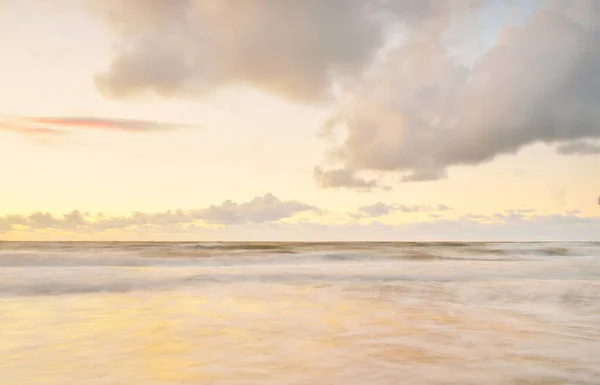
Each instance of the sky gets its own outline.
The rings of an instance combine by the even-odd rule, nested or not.
[[[0,240],[375,240],[600,240],[600,76],[600,3],[594,0],[446,0],[222,0],[0,0]]]

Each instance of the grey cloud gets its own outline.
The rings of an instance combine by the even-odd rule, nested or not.
[[[126,229],[131,228],[164,229],[176,227],[191,227],[198,220],[213,224],[234,225],[255,224],[273,222],[290,217],[298,213],[311,211],[317,213],[323,212],[319,208],[294,200],[281,200],[271,194],[267,194],[242,203],[236,203],[229,200],[218,205],[214,205],[198,210],[170,210],[165,212],[153,213],[134,212],[127,216],[107,216],[101,213],[93,215],[75,210],[65,215],[56,217],[49,213],[43,212],[36,212],[28,216],[18,215],[6,215],[0,218],[0,230],[5,232],[10,231],[16,226],[26,226],[32,230],[52,229],[87,233],[100,231]]]
[[[498,222],[524,222],[536,217],[536,210],[530,209],[512,209],[508,210],[504,210],[503,212],[494,213],[492,216],[475,215],[471,214],[463,215],[461,218],[465,220],[478,220]],[[566,216],[570,216],[578,213],[574,212],[568,212]]]
[[[532,213],[533,213],[537,210],[532,209],[528,209],[522,208],[524,209],[504,210],[509,213],[513,212],[525,214]]]
[[[525,217],[522,213],[516,212],[511,212],[507,214],[503,213],[497,213],[492,216],[493,219],[503,221],[520,221],[524,219]]]
[[[592,145],[567,144],[600,137],[600,81],[595,75],[600,69],[600,6],[596,0],[544,1],[523,27],[505,28],[495,45],[472,65],[466,66],[452,53],[463,48],[461,41],[479,35],[477,10],[495,5],[496,1],[370,0],[251,0],[245,1],[177,0],[89,0],[115,33],[117,51],[108,69],[96,77],[99,88],[115,98],[151,91],[166,96],[203,96],[223,86],[248,85],[298,101],[314,103],[333,97],[332,88],[341,89],[335,120],[325,123],[324,132],[334,130],[334,125],[347,131],[346,139],[336,151],[338,164],[329,169],[315,168],[314,176],[319,186],[326,188],[350,188],[368,192],[378,187],[378,180],[363,180],[357,175],[364,171],[398,173],[402,182],[422,182],[445,178],[449,167],[481,164],[536,143],[559,144],[559,154],[596,153]],[[379,56],[394,27],[401,27],[403,43]]]
[[[13,225],[27,226],[33,229],[70,229],[70,230],[87,227],[89,224],[79,210],[75,210],[70,213],[66,214],[61,217],[56,218],[49,213],[41,212],[36,212],[28,216],[18,215],[7,215],[3,217],[0,217],[0,227],[10,230]]]
[[[107,69],[95,78],[100,90],[110,97],[122,97],[151,92],[167,97],[177,95],[206,95],[221,86],[238,85],[250,85],[303,102],[318,102],[332,98],[332,85],[341,80],[354,78],[370,66],[377,55],[386,44],[392,30],[400,24],[413,28],[421,22],[449,13],[460,15],[482,5],[483,1],[462,0],[442,2],[431,0],[306,0],[246,0],[242,5],[236,0],[224,0],[217,3],[211,0],[88,0],[94,13],[106,22],[117,39],[116,53]]]
[[[218,234],[218,239],[258,241],[272,240],[287,241],[407,241],[448,241],[449,239],[459,241],[513,241],[517,240],[528,241],[600,241],[600,216],[579,216],[555,214],[557,215],[540,216],[519,222],[466,220],[433,220],[397,225],[385,224],[375,221],[364,223],[353,222],[331,225],[316,223],[291,224],[281,223],[258,224],[244,227],[241,232],[234,228],[226,228],[222,231],[215,229],[212,234]]]
[[[436,206],[422,205],[387,204],[382,202],[378,202],[371,205],[360,206],[355,213],[351,213],[350,216],[357,219],[364,218],[380,217],[391,214],[395,212],[409,213],[426,212],[432,213],[453,210],[449,207],[441,204]]]
[[[425,169],[423,170],[416,170],[407,175],[402,177],[402,182],[418,182],[433,181],[443,179],[447,177],[446,170],[434,169],[429,170]]]
[[[514,221],[509,220],[493,221],[486,221],[470,219],[433,221],[416,223],[403,226],[403,235],[414,239],[443,240],[451,239],[459,241],[596,241],[600,240],[598,236],[600,228],[600,216],[582,216],[554,214],[555,215],[535,216],[527,219]]]
[[[558,154],[565,155],[582,155],[580,156],[589,155],[596,155],[600,154],[600,145],[586,141],[574,141],[559,145],[556,150]]]
[[[150,92],[165,96],[202,96],[222,86],[247,85],[283,95],[292,100],[306,102],[320,102],[332,98],[332,85],[344,79],[352,79],[368,68],[386,43],[391,31],[401,23],[412,28],[421,21],[449,13],[460,14],[481,5],[482,1],[458,0],[444,2],[428,0],[245,0],[242,5],[238,0],[224,0],[217,2],[210,0],[89,0],[95,14],[104,19],[114,33],[118,43],[116,53],[108,68],[96,77],[97,86],[108,96],[121,97]]]
[[[82,223],[80,212],[75,211],[64,216],[50,219],[46,213],[29,216],[13,215],[0,217],[0,232],[4,233],[14,231],[13,225],[32,225],[34,229],[60,229],[68,232],[65,239],[71,239],[77,234],[87,239],[93,234],[109,229],[124,229],[130,240],[148,239],[161,240],[183,240],[206,239],[236,240],[325,241],[339,240],[354,241],[361,240],[382,241],[449,240],[463,241],[478,240],[482,241],[523,240],[536,241],[551,240],[574,241],[600,241],[600,216],[586,216],[571,212],[565,214],[535,215],[516,221],[505,218],[495,219],[491,216],[469,214],[458,220],[440,219],[394,225],[385,224],[375,221],[364,224],[349,222],[332,225],[313,223],[292,224],[280,222],[247,223],[215,228],[206,228],[193,223],[188,223],[190,211],[176,211],[154,214],[139,214],[126,217],[107,217],[100,214]],[[111,237],[122,239],[124,233],[114,233]],[[180,223],[173,223],[179,220],[185,221]]]
[[[385,190],[389,190],[389,187],[380,185],[375,179],[364,179],[359,177],[351,170],[343,168],[326,170],[320,167],[315,167],[314,172],[314,176],[318,186],[324,188],[338,188],[340,187],[347,188],[363,192],[368,192],[374,189],[379,188]]]
[[[117,53],[107,70],[97,76],[97,84],[107,95],[119,97],[148,92],[153,92],[166,96],[185,94],[203,94],[221,86],[236,84],[247,84],[303,101],[318,101],[329,97],[332,78],[335,74],[351,74],[367,66],[373,55],[383,42],[384,26],[381,20],[381,12],[388,8],[382,2],[367,0],[306,0],[248,0],[241,3],[235,0],[224,0],[217,2],[210,0],[91,0],[95,11],[104,17],[119,40]]]
[[[488,219],[486,216],[477,214],[468,213],[461,216],[461,220],[468,221],[479,221]]]
[[[356,214],[351,215],[357,218],[368,217],[377,217],[387,215],[394,211],[393,205],[389,205],[381,202],[374,203],[376,204],[365,206],[360,206]]]
[[[246,224],[272,222],[287,218],[301,212],[314,211],[318,211],[317,207],[293,200],[283,201],[271,194],[267,194],[261,197],[256,197],[248,202],[238,203],[229,200],[217,205],[213,205],[207,208],[193,212],[194,217],[209,223],[222,224]]]
[[[600,81],[596,75],[600,69],[600,7],[594,0],[558,1],[550,0],[542,4],[524,27],[505,29],[495,45],[470,68],[461,65],[449,55],[444,37],[455,26],[456,14],[452,8],[443,13],[430,13],[421,21],[412,25],[404,44],[390,53],[386,61],[364,76],[358,88],[345,89],[351,101],[340,105],[337,121],[347,132],[347,138],[336,151],[340,167],[359,171],[384,171],[402,174],[405,183],[445,178],[447,167],[482,164],[504,154],[514,154],[524,147],[536,143],[557,144],[600,137]],[[589,145],[572,144],[561,147],[563,153],[589,153],[597,150]],[[439,2],[448,5],[461,3]]]
[[[193,221],[191,215],[187,213],[182,210],[177,210],[173,211],[169,210],[169,211],[162,213],[157,213],[149,214],[145,213],[137,212],[132,213],[131,220],[134,223],[138,224],[163,226],[168,225],[183,223],[190,223]]]
[[[249,0],[240,5],[239,1],[183,0],[90,0],[115,33],[117,51],[108,69],[97,76],[97,85],[108,95],[119,97],[148,92],[171,96],[203,96],[222,86],[248,85],[279,94],[293,100],[314,103],[333,97],[332,88],[340,88],[336,118],[324,124],[324,133],[337,127],[347,131],[346,139],[337,150],[337,163],[329,171],[317,166],[314,175],[319,187],[373,190],[380,183],[356,176],[363,171],[398,173],[402,182],[422,182],[446,178],[448,167],[483,164],[536,143],[558,144],[559,154],[589,154],[597,152],[591,145],[567,144],[600,137],[600,80],[595,75],[600,69],[600,7],[596,0],[544,1],[523,27],[505,28],[493,47],[468,67],[454,54],[479,35],[477,10],[496,5],[494,0],[455,0],[451,1],[415,0],[307,0]],[[401,30],[403,43],[379,56],[393,30]]]

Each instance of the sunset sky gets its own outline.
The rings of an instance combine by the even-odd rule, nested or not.
[[[496,0],[245,0],[0,0],[0,240],[587,240],[600,240],[600,1],[521,0],[512,2]]]

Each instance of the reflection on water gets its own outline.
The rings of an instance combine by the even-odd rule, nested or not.
[[[597,258],[562,258],[549,260],[500,262],[410,261],[366,262],[359,264],[321,262],[308,264],[239,266],[103,267],[54,268],[29,266],[4,268],[0,275],[0,382],[4,385],[122,384],[135,385],[221,384],[600,384],[600,265]]]
[[[185,290],[157,293],[102,294],[48,297],[25,297],[0,300],[1,311],[0,370],[6,384],[217,384],[359,384],[376,383],[446,384],[573,383],[596,383],[600,377],[600,313],[581,307],[577,322],[569,323],[568,314],[553,322],[551,314],[512,310],[496,302],[497,309],[477,305],[443,303],[443,296],[436,300],[435,291],[452,293],[453,287],[440,285],[422,289],[423,299],[412,295],[403,300],[401,287],[382,285],[335,287],[319,285],[286,285],[249,283],[236,286],[206,286],[201,290]],[[479,288],[483,293],[494,289],[483,285]],[[558,304],[550,312],[559,311],[562,305]],[[536,282],[530,285],[554,285]],[[517,291],[528,287],[513,287]]]

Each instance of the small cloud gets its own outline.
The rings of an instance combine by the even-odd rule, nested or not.
[[[319,212],[318,208],[295,200],[283,201],[271,194],[267,194],[261,197],[257,197],[247,202],[241,203],[237,203],[230,200],[225,201],[218,205],[213,205],[204,209],[193,211],[193,217],[212,224],[235,225],[243,224],[273,222],[290,217],[300,212],[313,211]]]
[[[377,188],[385,190],[390,190],[389,186],[382,186],[374,179],[367,180],[356,176],[355,172],[349,169],[345,168],[325,170],[320,167],[315,167],[314,172],[314,177],[319,187],[326,188],[346,188],[362,192],[369,192]]]
[[[469,213],[461,216],[460,219],[464,221],[478,221],[487,220],[490,218],[489,217],[482,215]]]
[[[581,140],[579,141],[574,141],[559,145],[556,149],[557,153],[562,155],[581,156],[600,155],[600,145],[587,141]]]
[[[402,178],[402,182],[420,182],[435,181],[447,178],[447,173],[445,169],[432,169],[420,170],[420,169],[414,171],[407,175]]]
[[[66,134],[66,132],[62,130],[56,128],[40,126],[41,125],[30,124],[22,119],[5,116],[0,116],[0,130],[9,131],[21,134],[30,136],[45,137],[49,137]]]
[[[524,214],[528,214],[533,213],[537,210],[531,209],[514,209],[512,210],[505,210],[505,212],[514,212]]]
[[[525,219],[524,215],[521,213],[514,211],[513,211],[506,214],[502,213],[496,213],[492,215],[492,218],[496,220],[503,221],[520,221],[524,219]]]
[[[37,118],[26,118],[30,122],[40,124],[47,126],[53,126],[65,128],[85,128],[132,132],[167,131],[183,128],[191,128],[196,126],[162,122],[144,120],[109,118],[87,117],[39,117]]]
[[[393,204],[386,204],[382,202],[378,202],[374,204],[362,206],[354,213],[350,214],[350,216],[356,219],[380,217],[394,213],[394,212],[411,213],[425,212],[432,213],[447,211],[452,209],[445,205],[427,206],[429,205],[415,205]]]
[[[145,120],[92,117],[22,117],[2,116],[0,119],[0,130],[7,130],[26,135],[37,136],[35,137],[46,136],[64,135],[70,132],[66,130],[79,129],[92,129],[113,131],[120,132],[143,132],[170,131],[183,128],[194,128],[198,126]]]
[[[393,205],[388,205],[382,202],[378,202],[372,205],[361,206],[356,213],[350,215],[356,218],[373,217],[378,217],[388,215],[394,211]]]

